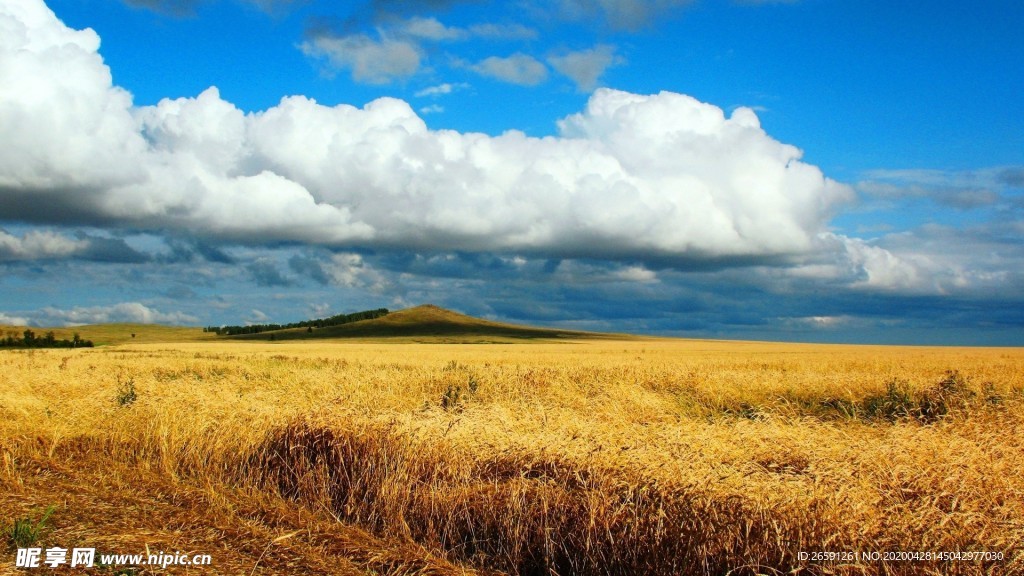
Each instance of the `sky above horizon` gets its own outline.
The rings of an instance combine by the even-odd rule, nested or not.
[[[699,337],[831,342],[1024,345],[1024,5],[1018,1],[903,3],[831,0],[556,0],[540,3],[475,0],[373,0],[347,3],[297,0],[0,0],[0,323],[48,326],[121,321],[198,325],[288,322],[358,310],[432,303],[489,319],[569,328]]]

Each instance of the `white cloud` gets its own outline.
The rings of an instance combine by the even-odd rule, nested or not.
[[[413,95],[417,97],[435,97],[449,94],[455,91],[467,88],[470,86],[465,83],[443,83],[438,85],[428,87],[418,91]]]
[[[846,316],[812,316],[796,319],[798,320],[816,327],[825,328],[832,328],[843,324],[849,322],[850,318]]]
[[[930,278],[920,267],[884,248],[873,246],[862,240],[851,238],[843,238],[849,260],[855,269],[862,271],[862,277],[853,283],[853,287],[890,290],[911,291],[918,289],[927,291]]]
[[[351,253],[342,253],[333,255],[330,261],[323,267],[333,283],[340,286],[365,288],[375,292],[380,292],[387,287],[388,281],[383,275],[365,263],[363,259],[359,254]]]
[[[17,326],[27,326],[29,323],[29,319],[24,317],[18,316],[12,316],[5,313],[0,312],[0,325]]]
[[[66,257],[86,249],[89,245],[88,241],[71,239],[50,231],[36,230],[28,231],[20,237],[14,236],[0,229],[0,261],[11,260],[31,260]]]
[[[271,319],[269,315],[258,309],[251,309],[248,315],[244,322],[247,325],[262,324],[269,323]]]
[[[613,276],[618,279],[629,282],[646,283],[657,281],[657,274],[653,271],[649,270],[642,266],[628,266],[614,272]]]
[[[19,196],[30,190],[44,197],[65,189],[85,185],[103,187],[123,184],[144,179],[144,171],[123,159],[136,156],[144,150],[146,144],[136,131],[130,110],[131,96],[123,90],[112,86],[110,72],[96,53],[101,39],[90,29],[75,31],[63,26],[41,0],[0,4],[0,65],[4,78],[0,88],[0,187]]]
[[[419,110],[421,114],[429,114],[442,113],[445,111],[445,107],[435,104],[427,106],[421,107]]]
[[[562,55],[549,57],[548,62],[557,71],[573,80],[578,90],[585,92],[593,90],[604,73],[611,66],[621,64],[624,60],[615,54],[616,48],[610,45],[598,45],[591,49],[567,53]]]
[[[69,326],[87,324],[112,323],[130,323],[153,324],[194,325],[198,323],[198,318],[181,312],[164,313],[137,302],[126,302],[108,306],[78,307],[68,310],[51,307],[44,308],[38,313],[34,323],[45,326],[58,325]]]
[[[944,287],[937,281],[943,265],[921,254],[890,250],[873,242],[831,233],[822,233],[818,240],[820,244],[811,262],[788,269],[786,275],[796,278],[818,281],[837,281],[852,288],[875,291],[910,293],[943,293]]]
[[[400,27],[400,31],[407,35],[417,38],[434,41],[447,41],[458,40],[466,38],[468,34],[465,30],[459,28],[446,26],[435,18],[413,17],[403,23]]]
[[[521,25],[477,24],[467,28],[447,26],[436,18],[415,16],[410,18],[394,20],[375,29],[375,34],[358,33],[341,34],[326,30],[319,30],[298,46],[306,56],[327,60],[330,70],[350,70],[354,81],[375,84],[386,84],[415,75],[422,67],[429,51],[424,49],[424,44],[462,41],[474,38],[489,40],[521,40],[536,37],[536,31]],[[537,74],[536,65],[524,61],[518,55],[502,66],[500,59],[488,62],[485,68],[498,67],[498,73],[510,73],[509,66],[516,64],[529,66],[523,74]]]
[[[394,24],[386,29],[385,33],[393,35],[402,36],[435,42],[467,40],[471,38],[478,38],[497,41],[504,40],[528,40],[535,39],[538,34],[536,30],[520,24],[499,24],[489,23],[475,24],[465,28],[448,26],[433,17],[413,17]]]
[[[421,55],[419,46],[413,42],[403,39],[384,38],[374,39],[364,34],[355,34],[347,36],[319,35],[302,43],[299,48],[308,56],[326,58],[333,67],[340,69],[350,69],[354,80],[374,84],[386,84],[394,80],[411,76],[420,69]]]
[[[638,284],[650,284],[658,281],[657,273],[641,265],[624,265],[613,263],[609,263],[564,259],[550,272],[552,279],[561,285],[578,287],[590,284],[623,283]]]
[[[639,95],[605,89],[596,90],[584,111],[562,120],[558,137],[535,138],[513,131],[498,136],[429,129],[406,102],[384,97],[360,108],[344,105],[328,107],[301,96],[289,97],[263,112],[244,114],[212,88],[193,98],[161,101],[157,106],[132,107],[129,95],[111,84],[110,74],[98,54],[95,33],[68,31],[39,1],[0,5],[0,27],[11,32],[0,37],[0,67],[9,71],[0,88],[0,218],[60,221],[70,218],[138,229],[180,230],[210,237],[261,243],[284,241],[418,251],[491,251],[555,257],[670,261],[738,256],[786,255],[814,251],[835,206],[849,197],[849,189],[824,177],[818,168],[800,161],[801,151],[767,136],[751,109],[739,108],[728,118],[720,108],[680,94]],[[521,54],[522,63],[495,60],[483,68],[520,82],[538,81],[547,71],[537,60]]]
[[[329,303],[323,302],[325,303],[311,303],[308,305],[310,317],[313,318],[322,318],[326,317],[330,314],[331,306]]]
[[[470,66],[472,70],[484,76],[491,77],[509,83],[528,86],[538,85],[547,79],[548,72],[544,64],[531,56],[521,53],[517,53],[507,57],[492,56]]]

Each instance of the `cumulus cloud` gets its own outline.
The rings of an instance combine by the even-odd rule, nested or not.
[[[401,32],[411,37],[434,41],[449,41],[465,39],[468,35],[466,30],[456,27],[450,27],[445,25],[433,17],[413,17],[402,23],[400,27]]]
[[[851,288],[855,291],[912,295],[941,295],[975,293],[980,291],[1003,290],[1024,280],[1024,275],[1014,274],[1016,281],[1007,272],[1007,267],[1016,268],[1024,264],[1024,257],[1019,248],[985,239],[980,231],[959,230],[948,227],[930,225],[914,230],[894,233],[868,240],[825,232],[819,236],[819,247],[802,262],[775,272],[775,278],[807,281],[812,285]]]
[[[28,318],[17,316],[8,315],[8,314],[0,312],[0,324],[4,325],[13,326],[27,326],[29,322]]]
[[[886,235],[874,243],[920,265],[939,293],[985,293],[1016,297],[1024,288],[1024,247],[1019,222],[999,221],[974,226],[956,227],[947,225],[927,224],[912,230]]]
[[[324,265],[324,270],[333,283],[340,286],[365,288],[378,292],[386,288],[388,283],[384,276],[365,262],[361,255],[353,253],[340,253],[332,256],[329,262]]]
[[[326,59],[333,68],[350,70],[355,81],[373,84],[385,84],[394,80],[412,76],[420,69],[421,51],[417,44],[403,39],[383,38],[375,39],[365,34],[356,34],[345,36],[336,36],[329,34],[320,34],[302,43],[299,48],[308,56]]]
[[[546,66],[534,57],[521,53],[516,53],[507,57],[494,56],[486,58],[475,64],[471,65],[470,69],[482,75],[510,83],[525,86],[535,86],[547,80],[548,72]]]
[[[594,89],[597,85],[599,79],[609,67],[622,63],[623,59],[615,54],[616,48],[610,45],[599,45],[591,49],[567,53],[562,55],[549,57],[548,61],[554,69],[573,80],[578,90],[586,92]]]
[[[931,291],[938,288],[932,284],[932,277],[924,272],[922,264],[909,261],[885,249],[856,238],[836,237],[844,243],[845,250],[838,252],[844,256],[850,269],[859,273],[857,279],[851,285],[856,288],[862,288],[907,291]]]
[[[37,228],[28,230],[19,236],[0,229],[0,261],[23,261],[67,259],[71,258],[99,262],[144,262],[150,257],[132,248],[121,238],[92,235],[79,231],[71,237],[51,230]]]
[[[546,274],[549,280],[561,285],[570,286],[580,286],[590,284],[606,284],[617,283],[644,284],[656,282],[658,278],[657,273],[641,265],[631,265],[567,259],[554,263],[546,263]],[[520,265],[520,268],[537,275],[536,265],[532,263],[528,265]]]
[[[922,277],[919,269],[890,251],[860,239],[824,232],[818,239],[819,247],[810,260],[778,271],[777,276],[808,281],[818,284],[834,283],[845,286],[886,290],[919,290]]]
[[[5,193],[5,202],[16,202],[29,193],[42,202],[49,195],[61,194],[67,201],[69,189],[103,188],[140,181],[146,176],[140,168],[123,162],[145,151],[145,143],[137,131],[131,112],[131,97],[127,92],[112,85],[110,72],[96,53],[100,39],[91,29],[77,31],[66,28],[40,0],[25,2],[5,3],[0,8],[0,65],[6,78],[0,88],[0,128],[3,132],[0,147],[0,186]]]
[[[89,242],[79,239],[71,239],[51,231],[39,230],[31,230],[19,237],[0,229],[0,261],[11,260],[31,260],[67,257],[83,251],[89,246]]]
[[[641,95],[605,89],[595,91],[584,110],[560,121],[558,136],[535,138],[513,131],[498,136],[429,129],[406,102],[385,97],[361,107],[325,106],[303,96],[289,97],[265,111],[245,115],[212,87],[196,97],[162,101],[155,106],[132,107],[130,95],[116,86],[97,51],[99,40],[93,32],[68,30],[39,0],[1,5],[0,67],[10,71],[0,89],[0,217],[42,222],[74,219],[140,229],[171,230],[200,238],[260,243],[292,242],[405,250],[517,253],[559,258],[585,257],[668,262],[800,254],[820,248],[817,240],[836,206],[851,196],[848,188],[826,178],[817,167],[801,162],[801,151],[766,134],[752,109],[738,108],[729,117],[719,108],[676,93]],[[547,68],[522,54],[522,62],[494,61],[480,66],[511,81],[538,82]],[[336,263],[323,274],[347,284],[354,263]]]
[[[88,324],[111,323],[130,323],[153,324],[194,325],[199,322],[196,317],[180,312],[164,313],[138,302],[126,302],[108,306],[76,307],[69,310],[52,307],[43,308],[38,314],[33,324],[51,326],[70,326]]]
[[[615,273],[616,278],[623,281],[645,283],[657,281],[657,275],[656,273],[641,266],[627,266]]]

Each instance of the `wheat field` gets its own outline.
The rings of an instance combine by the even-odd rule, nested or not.
[[[92,545],[112,550],[191,550],[214,557],[202,574],[1023,574],[1024,566],[1024,349],[837,346],[649,339],[645,340],[511,344],[307,343],[139,343],[80,350],[11,350],[0,352],[0,525],[55,507],[41,545]],[[936,555],[941,552],[991,552],[987,558],[955,560]],[[931,553],[931,557],[885,558],[886,553]],[[858,553],[857,558],[812,556],[815,552]],[[166,573],[138,567],[131,574]]]

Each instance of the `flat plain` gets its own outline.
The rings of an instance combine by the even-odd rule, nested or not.
[[[122,344],[86,349],[0,350],[0,522],[6,530],[19,518],[37,519],[52,506],[39,546],[90,546],[117,553],[180,552],[211,554],[214,565],[182,574],[1024,574],[1024,353],[1023,349],[851,346],[657,339],[529,341],[485,344],[326,340],[277,342],[215,340],[198,331],[146,342],[109,336]],[[176,573],[143,567],[117,573]],[[988,557],[965,559],[966,552],[989,552]]]

